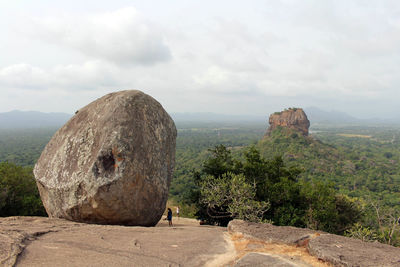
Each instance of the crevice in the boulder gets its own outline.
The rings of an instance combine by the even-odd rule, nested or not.
[[[114,155],[111,153],[104,155],[100,157],[100,161],[102,165],[105,172],[113,172],[115,168],[115,162]]]
[[[80,182],[76,190],[75,195],[79,198],[87,194],[86,193],[85,187],[82,181],[81,184]]]
[[[112,174],[115,170],[115,159],[113,154],[111,151],[99,156],[96,163],[94,165],[92,169],[92,171],[95,177],[99,177],[101,175],[107,175]]]
[[[98,177],[100,174],[99,167],[98,169],[97,163],[95,163],[92,169],[93,173],[95,176],[96,177]]]

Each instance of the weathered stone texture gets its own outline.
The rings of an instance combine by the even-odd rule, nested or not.
[[[270,127],[268,129],[265,136],[269,136],[272,131],[278,127],[282,127],[297,131],[301,133],[305,136],[308,136],[309,131],[310,123],[303,109],[299,108],[291,108],[281,112],[277,112],[270,115],[269,120]]]
[[[161,217],[166,205],[169,187],[173,172],[175,155],[176,130],[174,122],[158,102],[151,97],[139,91],[131,90],[109,94],[91,103],[78,111],[53,137],[45,148],[34,169],[34,173],[43,203],[49,216],[82,222],[106,224],[117,224],[151,226],[156,224]]]
[[[311,255],[334,266],[350,266],[354,267],[365,266],[400,266],[400,248],[378,243],[364,242],[360,240],[326,233],[303,228],[298,228],[286,226],[276,226],[269,224],[252,223],[239,220],[232,220],[228,226],[228,231],[233,234],[240,233],[249,237],[265,241],[269,243],[282,244],[305,247]]]
[[[179,222],[174,222],[174,229],[169,228],[167,221],[161,220],[156,227],[128,227],[117,225],[101,225],[80,223],[54,218],[20,216],[22,217],[0,217],[0,266],[36,267],[51,266],[64,267],[77,266],[81,267],[104,266],[136,266],[146,267],[151,266],[169,266],[173,267],[186,266],[205,266],[219,256],[225,254],[228,249],[224,227],[202,227],[194,220],[180,217]],[[225,266],[224,263],[210,266]]]
[[[368,266],[372,267],[379,266],[400,266],[400,248],[376,242],[364,242],[360,240],[331,234],[325,234],[317,238],[310,240],[308,247],[309,253],[323,260],[331,263],[335,266]]]

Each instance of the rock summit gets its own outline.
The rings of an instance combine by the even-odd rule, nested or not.
[[[269,120],[270,125],[265,135],[268,136],[270,135],[272,131],[278,127],[282,127],[299,132],[304,136],[308,136],[310,123],[303,109],[299,108],[290,108],[280,112],[276,112],[270,115]]]
[[[164,212],[175,161],[176,128],[172,119],[156,100],[140,91],[130,90],[108,94],[79,110],[63,127],[59,129],[44,149],[34,169],[34,173],[43,203],[49,216],[53,218],[63,218],[74,221],[91,223],[151,226],[156,225]]]

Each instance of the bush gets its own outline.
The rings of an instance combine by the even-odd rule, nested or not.
[[[11,216],[47,216],[46,212],[41,201],[39,193],[34,179],[32,167],[24,167],[18,166],[12,163],[4,162],[0,162],[0,217]]]
[[[248,148],[244,153],[244,162],[233,159],[230,151],[221,145],[211,150],[212,154],[204,163],[201,172],[197,173],[195,179],[198,185],[196,196],[192,198],[198,209],[196,216],[210,224],[226,225],[231,219],[236,218],[252,221],[269,221],[277,225],[287,225],[299,227],[308,227],[312,229],[342,234],[352,226],[362,215],[355,202],[344,196],[337,194],[332,183],[299,181],[300,169],[294,166],[288,167],[281,157],[275,157],[269,160],[263,158],[254,146]]]

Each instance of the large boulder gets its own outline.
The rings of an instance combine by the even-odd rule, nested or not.
[[[108,94],[81,109],[60,129],[56,133],[44,149],[34,169],[34,173],[43,203],[49,216],[88,223],[153,226],[159,221],[165,209],[170,184],[173,172],[175,156],[176,130],[174,122],[160,104],[153,98],[139,91],[130,90]]]
[[[270,115],[269,120],[270,125],[265,135],[268,136],[270,135],[272,131],[278,127],[281,127],[298,132],[305,136],[307,136],[309,132],[310,123],[303,109],[299,108],[290,108],[280,112],[276,112]]]

